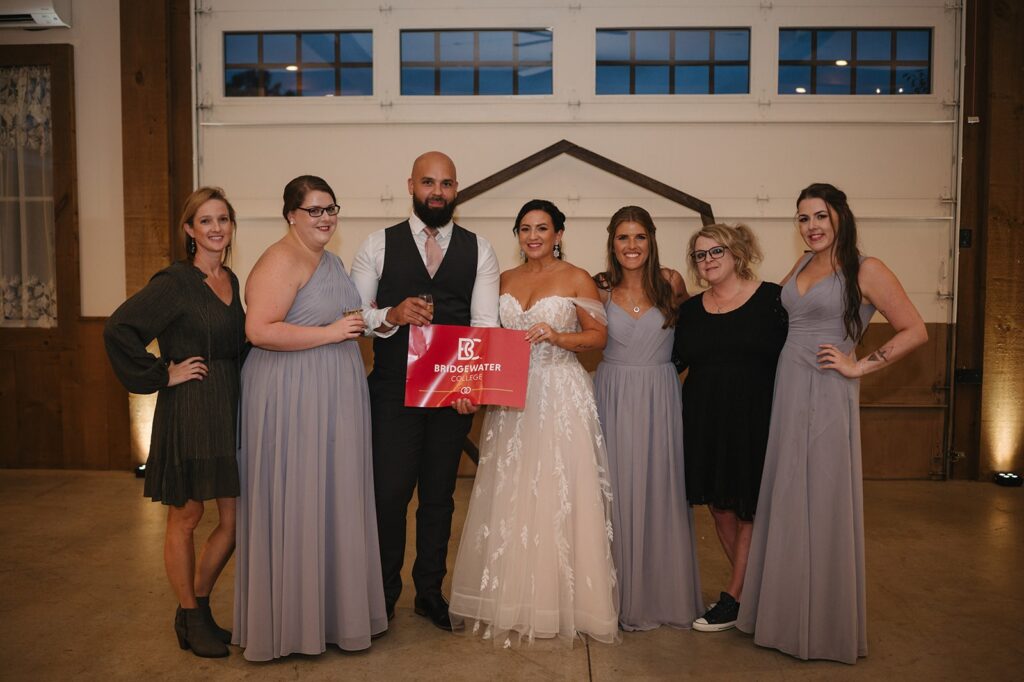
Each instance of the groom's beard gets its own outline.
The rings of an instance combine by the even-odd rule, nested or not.
[[[448,224],[452,219],[455,208],[454,202],[446,202],[442,207],[432,208],[422,202],[416,196],[412,196],[414,212],[423,222],[427,226],[433,228],[440,228]]]

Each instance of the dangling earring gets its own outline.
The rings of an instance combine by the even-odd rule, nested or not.
[[[196,242],[194,238],[186,234],[186,251],[188,256],[193,256],[196,254],[197,248]]]
[[[520,260],[524,261],[525,263],[526,259],[526,255],[524,251],[522,250],[520,250]]]
[[[556,259],[561,259],[561,250],[560,243],[556,243],[553,250],[553,254]]]

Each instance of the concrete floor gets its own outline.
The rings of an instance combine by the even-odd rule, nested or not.
[[[200,676],[219,679],[467,679],[588,680],[705,678],[755,680],[848,679],[999,680],[1022,679],[1024,644],[1024,490],[967,482],[869,482],[865,483],[868,573],[869,657],[852,666],[827,662],[803,662],[758,646],[736,630],[715,634],[666,629],[645,633],[626,633],[620,646],[581,643],[569,651],[544,642],[531,649],[495,650],[490,643],[444,633],[413,613],[411,589],[402,595],[390,632],[365,653],[347,655],[332,647],[322,656],[294,656],[264,665],[247,663],[235,648],[227,659],[203,660],[179,650],[171,630],[175,604],[161,566],[164,509],[141,498],[142,483],[124,472],[0,471],[0,680],[111,679],[182,679]],[[712,600],[725,580],[725,564],[706,510],[700,507],[697,516],[705,599]],[[220,624],[230,626],[233,574],[232,561],[212,598]],[[454,553],[472,480],[459,481]],[[211,505],[202,530],[212,525],[215,509]]]

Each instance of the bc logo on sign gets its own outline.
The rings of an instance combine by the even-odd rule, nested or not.
[[[459,338],[457,349],[457,359],[460,361],[468,361],[480,359],[476,351],[476,347],[483,339]]]

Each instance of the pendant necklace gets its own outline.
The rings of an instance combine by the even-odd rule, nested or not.
[[[718,313],[723,313],[722,309],[734,300],[739,295],[739,289],[730,296],[721,302],[714,288],[713,287],[709,289]]]
[[[634,314],[638,315],[641,311],[640,305],[636,303],[633,299],[627,297],[627,302],[633,304],[632,310]],[[625,291],[623,291],[623,295],[625,298]]]

